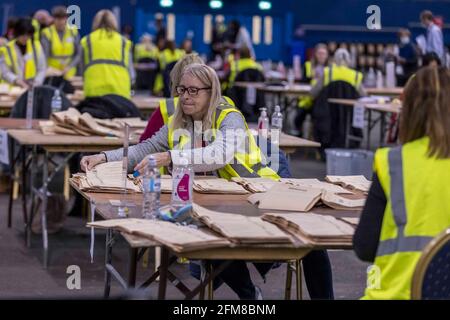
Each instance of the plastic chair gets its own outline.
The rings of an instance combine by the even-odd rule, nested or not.
[[[411,294],[411,299],[416,300],[431,300],[450,299],[450,227],[434,239],[426,246],[418,262],[412,279]]]

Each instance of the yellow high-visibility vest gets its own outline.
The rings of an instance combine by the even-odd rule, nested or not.
[[[34,30],[33,39],[36,41],[40,41],[40,24],[37,20],[33,18],[31,21],[34,28]]]
[[[169,118],[173,115],[178,105],[179,97],[175,97],[173,98],[161,99],[159,104],[160,110],[164,123],[164,124],[168,124],[168,122]],[[226,96],[222,96],[221,101],[221,103],[233,105],[231,106],[235,107],[235,105],[234,101],[230,98]]]
[[[262,163],[264,156],[257,144],[246,123],[246,133],[249,144],[248,149],[249,153],[243,153],[238,150],[235,152],[233,162],[225,165],[225,166],[218,170],[219,177],[229,180],[233,177],[252,177],[257,178],[261,177],[276,180],[278,181],[280,178],[276,172]],[[236,108],[227,104],[220,104],[217,108],[213,115],[213,132],[216,132],[220,126],[224,118],[231,112],[238,112],[244,120],[244,117],[241,112]],[[177,149],[183,149],[191,144],[189,142],[189,137],[182,135],[178,141],[174,141],[174,130],[171,124],[173,116],[169,118],[168,129],[168,142],[170,150]],[[212,134],[215,138],[215,133]]]
[[[448,183],[450,179],[450,159],[439,159],[428,156],[429,137],[424,137],[408,143],[400,147],[379,149],[375,154],[374,168],[387,199],[376,257],[374,264],[374,273],[369,276],[371,286],[366,289],[364,299],[410,299],[412,277],[418,261],[425,246],[435,237],[450,226],[450,187]]]
[[[15,45],[17,40],[13,40],[7,43],[4,47],[0,48],[0,53],[4,56],[5,62],[9,69],[13,72],[18,76],[21,75],[24,80],[30,80],[35,78],[37,72],[38,58],[43,54],[42,49],[40,42],[37,42],[29,38],[26,45],[25,60],[25,66],[24,70],[20,70],[17,57],[16,47]]]
[[[330,82],[339,81],[343,81],[348,83],[356,88],[358,88],[361,84],[363,79],[363,75],[362,73],[352,69],[345,66],[339,66],[335,64],[329,67],[325,67],[324,72],[324,86],[327,86]]]
[[[160,61],[160,68],[163,72],[167,65],[168,65],[181,59],[184,55],[184,51],[180,49],[176,49],[173,51],[169,49],[166,49],[161,52],[159,57]]]
[[[135,47],[134,58],[137,63],[140,59],[147,58],[158,60],[158,50],[156,47],[152,47],[152,49],[151,50],[147,50],[146,46],[144,44],[140,43],[139,43],[135,45]]]
[[[75,42],[77,38],[78,32],[76,28],[66,27],[64,31],[63,37],[61,40],[56,29],[54,25],[49,27],[42,30],[42,35],[48,39],[50,46],[49,55],[47,58],[47,65],[61,71],[69,65],[76,52]],[[74,67],[69,70],[65,75],[65,79],[69,79],[73,77],[76,73],[76,68]]]
[[[84,37],[81,41],[81,45],[83,49],[84,69],[83,82],[84,94],[87,97],[103,96],[109,94],[114,94],[122,96],[129,99],[131,90],[131,81],[128,69],[130,56],[131,42],[117,32],[113,31],[109,32],[105,29],[99,29]]]
[[[262,72],[263,70],[262,66],[254,60],[251,58],[241,58],[241,59],[233,61],[230,66],[231,71],[229,79],[229,86],[232,87],[236,77],[238,73],[239,73],[245,70],[252,69],[258,70]]]

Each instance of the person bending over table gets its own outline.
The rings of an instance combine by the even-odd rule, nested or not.
[[[379,285],[368,287],[365,292],[364,299],[410,299],[412,278],[418,261],[425,246],[434,238],[450,226],[450,184],[450,71],[440,67],[430,67],[419,70],[409,81],[405,89],[399,137],[402,144],[397,147],[380,149],[375,153],[374,164],[375,171],[372,185],[353,239],[355,253],[362,261],[373,262],[379,273]]]
[[[239,176],[246,177],[263,177],[273,179],[279,178],[276,172],[262,163],[263,156],[247,126],[244,118],[237,108],[221,102],[221,89],[219,80],[214,70],[203,64],[191,64],[183,71],[180,83],[176,88],[179,98],[179,106],[175,111],[168,124],[163,126],[153,137],[129,148],[129,171],[136,170],[142,174],[148,162],[146,155],[153,154],[157,161],[158,166],[170,166],[172,162],[176,163],[181,150],[187,155],[196,173],[205,172],[212,172],[220,177],[228,179]],[[235,261],[219,277],[243,299],[256,299],[259,291],[253,283],[246,265],[244,261]],[[117,161],[122,159],[122,149],[106,151],[96,155],[86,156],[81,159],[81,170],[89,170],[101,163],[108,161]],[[182,135],[178,141],[174,141],[175,130],[182,129],[192,137],[194,132],[194,126],[201,126],[202,134],[213,127],[217,129],[217,138],[222,133],[224,139],[216,139],[212,142],[201,142],[197,145],[199,139],[191,139],[186,135]],[[243,139],[238,139],[242,145],[247,145],[246,154],[235,152],[235,138],[229,139],[228,135],[232,132],[237,136],[239,131],[247,134]],[[193,163],[195,153],[203,155],[198,163]],[[216,154],[220,155],[224,161],[215,161],[210,157]]]
[[[30,18],[19,18],[14,27],[14,39],[9,42],[3,47],[0,48],[0,74],[3,80],[11,84],[19,86],[25,89],[29,89],[31,85],[41,85],[44,81],[46,69],[46,60],[40,42],[33,39],[34,29]]]

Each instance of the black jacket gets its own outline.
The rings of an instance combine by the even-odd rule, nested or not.
[[[350,106],[328,103],[328,99],[332,98],[347,99],[359,99],[359,94],[353,86],[343,81],[336,81],[323,88],[319,95],[314,101],[312,112],[312,117],[314,128],[314,135],[316,140],[321,143],[321,148],[344,148],[346,136],[347,116],[350,116],[351,121],[353,114],[353,108]],[[352,127],[350,130],[350,134],[358,137],[362,137],[362,130]],[[359,146],[359,142],[352,142],[349,146],[355,148]]]
[[[54,94],[55,88],[47,85],[39,86],[34,88],[34,98],[33,119],[48,119],[51,113],[51,101]],[[27,105],[28,91],[19,97],[14,106],[11,112],[10,117],[15,118],[26,118],[26,109]],[[65,110],[72,106],[72,103],[65,96],[62,92],[60,92],[62,100],[62,110]]]
[[[264,93],[261,91],[256,92],[256,104],[249,104],[247,101],[247,89],[239,87],[231,87],[227,95],[235,102],[236,106],[243,114],[247,122],[257,122],[259,113],[259,108],[265,107]],[[262,72],[256,69],[247,69],[236,74],[235,82],[264,82],[265,78]]]
[[[138,109],[133,102],[121,96],[111,94],[99,97],[93,97],[87,98],[79,103],[76,107],[80,113],[86,112],[90,114],[95,118],[104,119],[118,118],[133,117],[142,117]]]

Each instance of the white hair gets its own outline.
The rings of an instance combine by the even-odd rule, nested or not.
[[[350,54],[347,49],[341,48],[337,50],[334,55],[334,62],[338,65],[346,65],[348,66],[351,62]]]

